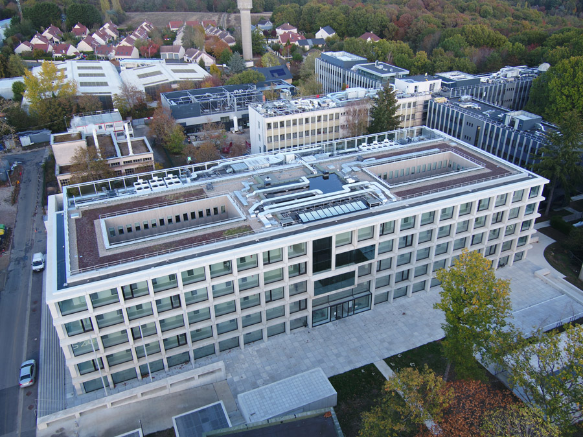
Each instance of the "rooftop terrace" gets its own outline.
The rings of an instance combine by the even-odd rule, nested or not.
[[[248,240],[278,237],[324,226],[331,220],[341,222],[368,215],[382,214],[390,210],[438,199],[497,184],[504,178],[535,177],[528,172],[438,132],[424,128],[411,128],[392,132],[339,140],[329,143],[307,146],[299,149],[192,165],[66,187],[63,196],[64,225],[63,244],[67,253],[67,276],[71,284],[79,274],[79,279],[91,280],[98,268],[101,274],[122,274],[120,268],[107,270],[108,267],[131,264],[131,268],[147,268],[160,260],[159,256],[175,252],[174,261],[185,255],[196,256],[207,251],[227,250]]]

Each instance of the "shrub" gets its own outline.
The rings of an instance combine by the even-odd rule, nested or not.
[[[551,227],[568,236],[573,228],[573,225],[569,223],[565,222],[565,221],[562,217],[558,216],[552,216],[550,220],[550,223]]]

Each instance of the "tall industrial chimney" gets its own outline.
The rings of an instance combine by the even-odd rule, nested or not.
[[[243,52],[243,56],[244,60],[248,61],[252,60],[253,55],[252,50],[251,22],[250,12],[252,8],[252,0],[237,0],[237,4],[240,11],[241,23],[241,29]]]

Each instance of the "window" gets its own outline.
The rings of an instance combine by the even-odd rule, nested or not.
[[[265,299],[266,303],[278,300],[283,298],[284,296],[284,287],[278,287],[278,288],[271,290],[265,292]]]
[[[454,242],[453,250],[459,250],[465,247],[466,245],[466,237],[458,239],[457,238]]]
[[[253,255],[246,256],[237,258],[237,271],[239,272],[257,267],[258,265],[258,260],[257,255],[253,254]]]
[[[381,260],[377,262],[377,272],[385,270],[390,269],[392,264],[392,258],[386,258],[388,259]]]
[[[355,282],[355,272],[348,272],[342,274],[333,276],[326,278],[320,280],[314,281],[314,295],[316,296],[343,288],[354,286]]]
[[[447,252],[448,250],[449,243],[445,242],[447,243],[443,243],[436,245],[435,250],[435,256],[442,254]]]
[[[238,281],[239,291],[242,291],[257,287],[260,285],[259,282],[259,274],[255,274],[247,277],[239,278]]]
[[[498,212],[497,212],[492,215],[492,219],[491,223],[494,224],[498,223],[502,221],[503,221],[504,216],[504,212],[502,211]]]
[[[128,285],[122,286],[122,290],[123,296],[125,300],[135,298],[149,294],[148,284],[145,280],[141,282],[135,283]]]
[[[372,263],[370,263],[368,264],[362,265],[358,267],[358,273],[357,271],[358,277],[360,277],[365,276],[370,274],[372,270]]]
[[[514,191],[512,198],[512,203],[514,203],[518,202],[522,200],[524,194],[524,190]]]
[[[424,264],[426,265],[423,265],[415,267],[414,272],[414,277],[422,276],[423,275],[427,274],[428,268],[428,264]]]
[[[285,316],[285,305],[284,305],[276,307],[267,309],[266,312],[266,320],[272,320],[272,319],[280,317]]]
[[[536,203],[531,203],[533,204],[528,204],[525,208],[524,215],[529,215],[534,213],[536,208]]]
[[[289,297],[299,294],[307,292],[307,281],[304,281],[293,284],[289,284]]]
[[[165,350],[169,350],[187,344],[186,334],[184,332],[183,334],[179,334],[175,336],[172,336],[163,340]]]
[[[260,295],[259,293],[253,295],[244,297],[240,299],[240,304],[241,310],[242,310],[256,306],[261,304]]]
[[[480,233],[473,236],[472,235],[471,245],[476,245],[482,243],[483,237],[484,237],[484,233]]]
[[[197,323],[203,321],[211,319],[210,310],[209,306],[198,310],[195,310],[187,313],[188,323],[191,324]]]
[[[424,290],[425,288],[426,281],[422,281],[414,284],[413,283],[412,292],[415,293]]]
[[[415,225],[415,217],[413,216],[409,216],[411,217],[408,217],[401,219],[401,223],[400,228],[401,231],[413,228]]]
[[[460,205],[459,210],[458,216],[460,217],[471,213],[472,207],[472,202],[470,202]]]
[[[486,248],[485,255],[487,256],[494,255],[496,254],[497,246],[498,245],[491,245]]]
[[[292,245],[288,247],[288,257],[289,259],[305,255],[307,254],[307,245],[304,241],[304,243],[300,243]]]
[[[505,236],[514,234],[516,229],[516,224],[511,224],[513,225],[508,225],[505,230],[504,236],[505,234]]]
[[[530,189],[529,195],[528,197],[529,199],[534,198],[538,196],[540,191],[540,186],[535,186]]]
[[[237,319],[233,319],[231,320],[219,323],[216,324],[216,328],[219,335],[224,333],[233,331],[238,329]]]
[[[231,281],[226,281],[228,282],[213,285],[212,288],[212,293],[214,298],[218,298],[218,297],[234,293],[234,289],[233,282]]]
[[[482,199],[479,201],[477,210],[480,211],[488,210],[490,202],[490,198],[485,198],[487,199]]]
[[[517,247],[518,247],[522,246],[526,244],[528,240],[528,236],[522,236],[524,237],[520,237],[517,241]]]
[[[153,289],[155,293],[173,288],[178,287],[177,277],[175,274],[166,275],[161,277],[152,279],[152,283]]]
[[[416,256],[416,261],[427,259],[430,255],[430,247],[426,247],[428,248],[421,249],[417,251]]]
[[[409,279],[410,270],[406,270],[402,271],[395,273],[395,284]]]
[[[386,235],[394,233],[395,227],[395,222],[393,219],[393,221],[382,223],[380,227],[380,235]]]
[[[307,325],[307,316],[305,316],[290,321],[290,330],[298,329],[299,328],[306,327]]]
[[[303,299],[298,301],[290,303],[289,307],[290,309],[290,314],[304,310],[307,308],[307,299]]]
[[[358,230],[358,241],[362,241],[370,239],[374,237],[374,226],[370,226],[368,227],[362,228]]]
[[[387,286],[390,284],[391,275],[387,275],[385,276],[376,278],[375,287],[377,289]]]
[[[418,235],[418,244],[424,243],[432,240],[432,236],[433,230],[431,229],[420,232]]]
[[[519,215],[520,209],[519,207],[515,207],[515,208],[510,209],[508,217],[509,221],[511,219],[517,218]]]
[[[312,244],[312,249],[313,253],[312,260],[313,274],[318,273],[326,271],[331,269],[332,259],[332,237],[326,237],[318,240],[314,240]]]
[[[504,252],[510,250],[512,247],[512,240],[511,240],[503,243],[501,248],[501,252]]]
[[[233,273],[232,272],[232,266],[231,261],[225,261],[217,263],[216,263],[209,266],[210,273],[210,277],[213,278],[222,276]]]
[[[408,286],[403,286],[405,287],[401,287],[395,290],[393,294],[393,299],[395,299],[407,296],[408,288]]]
[[[232,301],[226,302],[214,305],[215,316],[217,317],[221,316],[225,314],[231,313],[236,311],[236,305],[234,300]]]
[[[433,263],[433,272],[437,272],[437,271],[445,268],[446,266],[446,260],[444,259],[442,260],[440,260]]]
[[[399,243],[398,247],[399,249],[412,246],[413,242],[413,234],[405,236],[399,238]]]
[[[85,296],[80,296],[82,297],[77,297],[58,302],[61,314],[63,316],[83,311],[87,310],[87,305]]]
[[[499,238],[501,228],[497,228],[490,231],[488,237],[488,241],[494,240],[498,238]]]
[[[176,295],[160,299],[155,300],[158,313],[164,312],[173,309],[180,308],[181,306],[180,295]]]
[[[129,321],[136,319],[148,316],[153,314],[152,304],[150,302],[146,302],[146,303],[133,306],[126,309]]]
[[[121,310],[117,310],[103,314],[95,316],[96,321],[99,328],[103,328],[117,324],[124,323],[123,311]]]
[[[508,194],[501,194],[503,195],[499,195],[496,197],[495,206],[496,207],[504,206],[505,205],[507,200]]]
[[[264,252],[263,253],[263,264],[266,265],[282,261],[283,259],[283,249],[279,248],[277,249],[272,250]]]
[[[302,263],[297,264],[289,266],[288,267],[288,274],[290,278],[293,277],[301,275],[306,274],[307,268],[307,263]]]
[[[450,235],[451,231],[451,225],[447,225],[438,228],[438,233],[437,237],[438,239],[442,238],[447,237]]]
[[[524,252],[517,252],[514,257],[514,261],[516,261],[514,262],[522,260],[524,256]]]
[[[411,262],[411,252],[408,253],[397,255],[397,267],[403,265],[407,264]]]
[[[204,339],[212,337],[213,333],[212,330],[212,326],[202,328],[193,330],[190,334],[191,336],[191,340],[193,343]]]
[[[66,331],[68,336],[73,336],[87,332],[93,331],[92,323],[90,318],[85,318],[83,319],[67,323],[64,324]]]
[[[265,271],[263,275],[264,277],[264,284],[267,284],[279,281],[284,279],[283,271],[283,267],[278,269],[273,270],[266,272]]]
[[[526,230],[530,229],[532,222],[532,220],[526,220],[528,221],[524,221],[521,225],[521,232]]]
[[[456,228],[456,234],[462,233],[468,231],[469,227],[469,220],[465,220],[465,221],[457,223]]]
[[[149,322],[151,323],[144,324],[137,327],[131,328],[132,338],[135,340],[145,337],[151,336],[157,334],[156,326],[155,322]]]
[[[353,232],[350,231],[339,234],[337,234],[335,240],[335,247],[339,247],[353,243],[352,242],[352,233]]]
[[[161,331],[164,332],[184,326],[184,320],[182,315],[178,315],[176,316],[170,317],[159,321],[160,325]]]
[[[442,209],[440,215],[440,221],[445,221],[443,220],[451,219],[453,216],[454,207],[448,207]]]
[[[477,217],[474,222],[474,229],[477,229],[485,226],[486,222],[486,217],[488,216],[480,216],[482,217]]]
[[[421,217],[420,225],[422,226],[430,224],[434,222],[435,214],[434,210],[430,212],[427,212],[422,214]]]
[[[262,322],[262,319],[261,312],[257,312],[252,314],[243,316],[241,322],[242,320],[242,327],[245,327],[260,323]]]
[[[380,254],[392,251],[393,249],[393,241],[395,240],[388,240],[390,241],[386,241],[379,243],[378,250],[378,254]]]

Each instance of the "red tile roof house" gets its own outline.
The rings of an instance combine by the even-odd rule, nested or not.
[[[114,39],[116,39],[119,37],[119,33],[118,28],[115,24],[110,21],[108,22],[102,26],[100,30],[105,32],[109,35]]]
[[[21,54],[27,52],[32,52],[33,48],[32,44],[29,42],[28,41],[24,41],[15,48],[14,51],[17,54]]]
[[[73,46],[71,44],[65,43],[63,44],[57,44],[53,46],[53,57],[62,56],[75,56],[79,55],[79,51]]]
[[[122,40],[118,45],[119,46],[128,46],[132,47],[135,45],[136,39],[133,38],[135,37],[129,36],[128,36]]]
[[[84,38],[88,36],[89,35],[89,31],[87,27],[82,24],[78,22],[71,30],[71,34],[72,33],[78,38]]]
[[[367,32],[365,33],[358,38],[360,38],[368,42],[378,42],[381,38],[376,35],[375,34],[370,32]]]
[[[297,42],[301,40],[307,39],[303,36],[296,33],[289,32],[285,32],[285,33],[279,35],[279,37],[280,43],[285,45],[287,43],[298,45]]]
[[[46,53],[51,53],[53,48],[51,44],[33,44],[33,51],[36,50],[40,50]]]
[[[31,45],[32,44],[49,44],[49,39],[38,33],[30,40]]]
[[[170,21],[168,25],[169,29],[172,31],[176,31],[182,27],[184,23],[183,21]]]
[[[200,21],[196,20],[192,21],[186,21],[186,25],[188,26],[195,27],[201,26],[201,25]]]
[[[108,33],[102,30],[98,30],[100,31],[95,32],[92,36],[95,41],[100,44],[103,45],[107,44],[112,38],[111,37]]]
[[[197,63],[198,64],[202,58],[206,68],[212,66],[210,65],[216,64],[216,59],[207,53],[198,49],[192,48],[186,50],[184,57],[185,62]]]
[[[118,46],[115,50],[114,58],[117,60],[124,59],[138,59],[139,57],[139,53],[138,49],[134,47],[124,46]]]
[[[98,58],[101,58],[106,59],[104,58],[110,59],[112,58],[114,53],[114,49],[111,47],[104,45],[97,45],[94,50],[95,54]]]
[[[43,32],[43,36],[52,41],[57,43],[61,41],[63,33],[60,29],[53,25],[51,25]]]
[[[286,23],[276,28],[276,32],[278,36],[284,33],[288,32],[297,33],[297,29],[296,27],[289,24],[290,23]]]
[[[90,36],[86,36],[77,46],[77,50],[80,52],[94,52],[95,47],[99,45],[100,44],[96,41]]]

